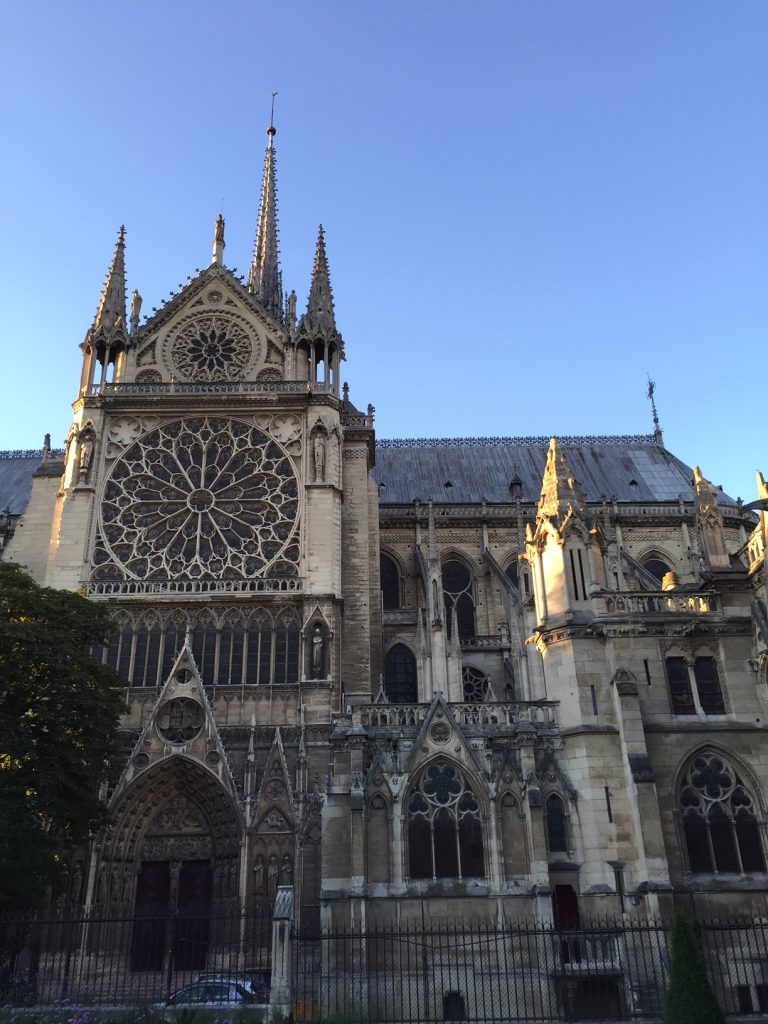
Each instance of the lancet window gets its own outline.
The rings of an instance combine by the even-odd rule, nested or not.
[[[93,655],[111,666],[133,686],[159,686],[165,681],[182,646],[189,626],[192,651],[205,685],[278,685],[294,683],[299,680],[300,624],[295,608],[273,609],[260,609],[253,613],[244,609],[217,612],[208,610],[188,615],[178,608],[165,615],[153,612],[142,618],[135,618],[125,612],[117,616],[118,627],[104,647],[94,649]]]
[[[679,803],[689,867],[693,873],[739,873],[764,872],[766,868],[761,828],[761,814],[758,805],[743,778],[732,763],[719,753],[702,753],[694,758],[684,774],[680,791]]]
[[[710,656],[697,656],[690,665],[685,657],[673,656],[666,659],[666,668],[673,714],[682,715],[695,714],[697,710],[697,697],[699,707],[704,714],[724,714],[726,709],[720,682],[716,659]]]
[[[476,634],[474,601],[472,591],[472,576],[466,565],[457,559],[452,559],[442,564],[443,589],[447,631],[450,639],[452,634],[453,624],[453,613],[455,609],[460,640],[469,640]]]
[[[418,702],[417,671],[415,657],[408,647],[403,644],[395,644],[388,652],[385,659],[384,688],[389,703],[403,704]]]
[[[408,804],[409,875],[411,879],[470,878],[485,878],[483,836],[479,803],[471,788],[457,768],[447,762],[439,761],[429,765],[418,780],[411,794]]]
[[[551,794],[547,799],[545,805],[545,812],[547,843],[548,849],[550,853],[568,852],[567,820],[563,801],[557,794]]]
[[[383,553],[380,556],[380,580],[383,608],[387,610],[401,608],[400,578],[397,565],[391,557]]]

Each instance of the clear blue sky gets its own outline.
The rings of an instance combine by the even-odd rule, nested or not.
[[[735,495],[754,498],[754,469],[768,470],[766,431],[768,232],[768,4],[763,0],[588,0],[243,2],[43,2],[6,5],[3,18],[1,219],[3,244],[0,305],[3,427],[0,448],[38,447],[46,430],[61,444],[79,379],[80,343],[92,319],[119,224],[126,224],[129,289],[139,288],[147,312],[209,260],[213,221],[223,199],[228,265],[247,269],[253,238],[271,89],[277,89],[279,215],[284,283],[306,300],[317,223],[325,224],[338,321],[347,343],[346,378],[356,405],[376,405],[378,436],[622,433],[651,431],[645,377],[653,375],[667,447]]]

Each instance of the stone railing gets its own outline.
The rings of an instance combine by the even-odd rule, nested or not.
[[[509,648],[510,644],[509,639],[509,635],[500,634],[476,636],[464,639],[460,639],[460,646],[462,651],[469,650],[497,650],[501,648]]]
[[[188,579],[140,581],[136,580],[87,582],[82,585],[90,596],[170,595],[218,595],[253,593],[271,594],[286,593],[301,593],[303,589],[303,580],[296,578],[282,579],[212,580],[192,580]]]
[[[541,701],[535,702],[454,703],[448,705],[459,725],[505,725],[514,726],[522,721],[534,725],[556,727],[557,723],[556,710],[558,702]],[[377,704],[359,706],[353,713],[363,727],[419,727],[425,720],[430,708],[430,704]]]
[[[185,382],[137,383],[121,383],[98,385],[92,385],[88,391],[88,395],[121,396],[175,395],[258,394],[286,393],[297,394],[329,394],[338,396],[338,390],[334,385],[324,382],[278,380],[274,381],[240,381],[205,383]]]
[[[605,614],[642,614],[647,615],[670,614],[709,614],[720,610],[717,594],[706,592],[675,591],[655,592],[633,592],[615,592],[608,595],[602,595],[596,599],[605,604]]]

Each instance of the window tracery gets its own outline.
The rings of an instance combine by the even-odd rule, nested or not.
[[[472,790],[457,768],[443,760],[429,764],[414,787],[408,805],[409,872],[411,879],[466,878],[485,878],[482,828],[479,803]]]
[[[401,704],[416,703],[418,699],[417,672],[415,657],[408,647],[401,643],[397,643],[389,650],[385,658],[384,689],[390,703]]]
[[[114,464],[105,484],[101,510],[102,543],[95,545],[93,579],[244,579],[262,575],[272,578],[296,575],[299,551],[296,535],[298,516],[298,483],[292,460],[282,447],[256,426],[238,421],[206,417],[163,424],[135,440]]]
[[[466,703],[484,703],[492,697],[490,678],[477,668],[472,666],[465,666],[462,670],[463,698]]]
[[[115,616],[117,628],[104,647],[94,649],[93,656],[107,663],[126,679],[129,685],[137,687],[161,685],[169,675],[175,659],[182,648],[189,624],[193,655],[205,685],[226,686],[279,685],[295,683],[299,678],[300,620],[295,608],[262,608],[255,611],[244,609],[208,609],[185,612],[181,609],[134,616],[122,611]]]
[[[169,356],[175,374],[182,380],[201,382],[215,382],[242,379],[252,359],[254,352],[254,344],[244,329],[231,318],[217,314],[196,317],[181,326],[176,333],[170,345]]]
[[[684,774],[680,791],[679,802],[690,870],[695,873],[744,873],[765,871],[765,858],[758,817],[759,810],[746,784],[734,765],[718,753],[703,753],[694,758]]]
[[[453,623],[453,610],[455,609],[460,640],[468,640],[475,636],[475,609],[472,591],[472,574],[464,563],[455,558],[442,563],[442,571],[443,591],[446,614],[446,623],[449,639],[452,635]]]

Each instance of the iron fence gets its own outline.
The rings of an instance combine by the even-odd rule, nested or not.
[[[659,1020],[669,975],[668,925],[662,922],[617,920],[566,930],[532,921],[474,922],[448,926],[427,919],[419,924],[389,923],[358,930],[322,931],[309,919],[290,938],[289,1008],[296,1024],[345,1019],[356,1024],[431,1024],[438,1021],[527,1022]],[[225,979],[247,982],[260,1003],[268,1003],[272,964],[272,919],[268,905],[247,914],[230,911],[130,915],[64,912],[22,917],[0,917],[0,1005],[53,1007],[67,1001],[104,1006],[159,1006],[187,986]],[[740,1018],[768,1014],[768,919],[703,921],[693,925],[713,988],[726,1015]]]
[[[310,937],[295,935],[293,950],[293,1012],[295,1020],[307,1023],[332,1018],[383,1024],[430,1024],[437,1021],[496,1022],[625,1021],[659,1021],[669,974],[668,925],[657,921],[619,921],[566,930],[523,922],[496,924],[382,926],[347,932],[336,931]],[[722,1008],[730,1016],[756,1016],[768,1008],[768,921],[702,923],[695,925],[707,969]]]
[[[268,1002],[271,952],[271,908],[265,907],[254,913],[221,912],[179,913],[172,912],[117,915],[98,910],[89,913],[66,911],[20,917],[0,917],[0,1005],[49,1007],[71,1002],[108,1006],[137,1006],[163,1003],[181,989],[204,979],[242,979],[264,1002]]]

